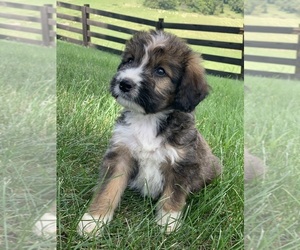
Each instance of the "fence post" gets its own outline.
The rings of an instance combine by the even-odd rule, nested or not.
[[[299,26],[298,31],[298,41],[297,52],[297,56],[296,65],[295,72],[296,78],[298,78],[299,80],[300,76],[300,24],[297,26]]]
[[[52,26],[49,23],[49,19],[53,18],[52,17],[52,14],[48,12],[48,7],[53,7],[52,5],[48,4],[49,5],[44,5],[42,6],[40,11],[41,15],[42,34],[42,42],[44,46],[50,46],[51,44],[50,31],[52,30]]]
[[[55,46],[55,39],[54,26],[56,26],[56,22],[54,18],[53,20],[53,13],[55,13],[55,9],[54,9],[52,4],[46,4],[47,8],[48,24],[49,33],[49,37],[50,47],[51,45]],[[52,35],[50,34],[53,33]]]
[[[84,4],[84,6],[82,8],[82,26],[83,44],[84,46],[88,46],[91,41],[91,38],[88,33],[89,33],[90,29],[90,25],[88,25],[88,19],[90,18],[90,14],[87,12],[87,8],[91,7],[90,6],[89,4]]]
[[[244,79],[244,62],[245,58],[244,55],[245,39],[244,41],[245,33],[245,28],[244,28],[245,26],[243,25],[243,28],[240,29],[240,34],[242,34],[242,44],[241,53],[242,53],[241,57],[242,55],[241,60],[241,68],[240,79]]]
[[[164,28],[164,25],[163,27],[164,22],[164,18],[159,18],[158,22],[156,24],[156,30],[162,30],[163,32]]]

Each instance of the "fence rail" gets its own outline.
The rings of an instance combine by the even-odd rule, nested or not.
[[[55,46],[55,38],[71,42],[77,44],[91,47],[120,55],[122,52],[119,46],[108,46],[98,40],[112,42],[123,46],[127,40],[126,36],[135,34],[139,29],[133,29],[132,23],[146,26],[149,28],[174,30],[197,31],[204,33],[208,32],[214,34],[238,36],[242,39],[235,39],[231,42],[182,37],[192,46],[204,48],[213,48],[217,50],[232,51],[236,54],[232,55],[228,53],[214,53],[214,50],[203,51],[202,56],[206,62],[216,63],[233,67],[238,70],[219,69],[213,67],[207,68],[207,72],[221,76],[228,76],[236,78],[243,78],[244,74],[278,77],[292,78],[296,78],[300,79],[300,27],[280,27],[258,26],[248,25],[244,27],[231,27],[207,25],[174,23],[169,23],[160,18],[156,21],[100,10],[92,8],[88,5],[81,6],[63,2],[57,2],[57,7],[72,10],[73,15],[60,12],[56,13],[56,9],[49,5],[45,5],[41,6],[19,3],[0,1],[0,39],[13,40],[33,44],[48,46]],[[280,38],[272,41],[244,40],[244,31],[247,35],[252,34],[268,34],[272,35],[277,34]],[[258,53],[250,54],[244,52],[249,48],[253,50],[262,49],[275,51],[271,56],[269,52],[264,56]],[[115,19],[121,22],[128,22],[127,25],[123,25],[107,23],[102,17],[111,18]],[[65,34],[55,33],[55,27],[60,31],[62,30],[74,34],[70,36]],[[36,13],[31,15],[16,11],[16,9],[27,10]],[[289,72],[271,69],[281,67],[289,67]],[[292,41],[287,41],[285,36],[292,36],[297,38]],[[54,14],[62,21],[56,23]],[[285,56],[285,51],[293,54],[293,56]],[[77,23],[77,26],[70,25],[67,21]],[[243,66],[248,63],[252,63],[254,67]],[[12,24],[11,20],[19,21],[13,23]],[[27,37],[21,34],[29,34]],[[261,67],[261,64],[268,66]],[[12,33],[7,31],[16,31]]]
[[[61,23],[57,25],[57,28],[63,30],[75,33],[81,35],[82,39],[76,39],[59,33],[56,38],[78,44],[91,47],[117,54],[122,54],[121,50],[113,46],[107,46],[97,43],[96,39],[99,39],[124,45],[127,39],[117,35],[105,34],[94,29],[95,27],[109,30],[128,35],[134,34],[137,30],[130,28],[130,23],[137,23],[149,26],[148,28],[185,30],[216,33],[238,35],[242,36],[241,42],[232,42],[216,41],[201,39],[188,38],[182,37],[191,45],[209,47],[219,49],[227,49],[240,52],[240,57],[211,54],[209,53],[202,53],[202,57],[206,61],[225,64],[239,67],[239,72],[235,73],[217,69],[207,69],[208,73],[224,76],[243,78],[244,74],[281,77],[296,78],[300,78],[299,70],[300,66],[300,29],[293,27],[275,27],[259,26],[231,27],[193,24],[171,23],[166,22],[161,18],[156,21],[119,14],[92,8],[88,5],[81,6],[63,2],[56,2],[59,7],[78,11],[77,15],[71,15],[63,13],[57,13],[57,17],[64,20],[80,23],[81,27],[73,27]],[[244,40],[244,31],[250,33],[272,33],[284,35],[293,34],[298,36],[297,43],[287,42],[281,42],[285,39],[280,39],[280,42],[274,41],[252,41]],[[271,56],[249,55],[244,53],[244,47],[248,48],[252,48],[286,50],[294,51],[296,56],[295,58],[276,57],[276,53]],[[274,72],[268,71],[260,68],[260,63],[274,65],[279,65],[290,66],[294,68],[294,73]],[[100,17],[106,17],[129,22],[128,26],[124,27],[102,21]],[[244,63],[254,62],[258,65],[253,69],[244,69]],[[90,15],[98,16],[97,20],[90,17]]]
[[[0,15],[1,20],[0,23],[0,39],[17,41],[31,44],[47,46],[55,46],[56,32],[55,33],[56,19],[52,16],[56,13],[56,9],[51,5],[44,5],[42,6],[3,1],[0,1],[1,10]],[[14,20],[21,21],[21,23],[13,24],[7,23],[2,20]],[[31,11],[31,15],[24,15],[22,10],[27,10]],[[18,8],[20,13],[12,13],[17,11]]]
[[[267,42],[269,41],[245,41],[245,46],[254,49],[276,49],[272,51],[272,53],[268,52],[265,56],[259,55],[245,55],[245,62],[255,62],[262,63],[266,65],[283,67],[288,66],[294,68],[294,72],[290,73],[271,71],[262,70],[259,63],[254,69],[245,69],[245,74],[267,76],[276,77],[295,78],[300,79],[300,27],[280,27],[258,26],[250,26],[245,26],[245,31],[249,35],[257,33],[262,34],[260,33],[280,36],[279,42],[275,41]],[[281,42],[281,41],[286,40],[286,35],[298,36],[295,43],[287,42]],[[282,51],[287,52],[294,52],[294,58],[282,57]]]
[[[97,28],[101,28],[128,35],[132,35],[138,31],[134,29],[130,28],[130,23],[136,23],[148,26],[150,27],[148,28],[165,29],[187,30],[205,32],[214,32],[238,35],[242,38],[243,30],[241,27],[229,27],[205,25],[191,24],[170,23],[164,22],[164,19],[159,19],[156,21],[119,14],[96,9],[92,8],[88,5],[81,6],[63,2],[57,2],[57,6],[61,8],[65,8],[70,10],[77,11],[77,15],[72,15],[58,12],[56,16],[64,21],[64,20],[80,23],[81,27],[74,27],[61,23],[56,24],[58,29],[67,31],[82,35],[82,39],[77,39],[73,37],[69,37],[58,33],[57,38],[63,40],[86,46],[88,46],[120,55],[123,50],[97,43],[94,38],[99,39],[124,45],[127,39],[124,38],[124,35],[113,35],[94,29]],[[239,72],[235,73],[211,69],[207,69],[207,72],[223,76],[227,76],[243,78],[242,57],[243,46],[242,42],[226,42],[188,38],[184,38],[190,45],[211,47],[234,50],[240,53],[240,58],[236,58],[228,56],[222,56],[206,53],[202,53],[202,57],[206,61],[229,64],[239,68]],[[118,25],[102,22],[101,17],[107,17],[128,22],[128,27],[123,27]],[[96,16],[100,18],[91,18],[91,15]]]

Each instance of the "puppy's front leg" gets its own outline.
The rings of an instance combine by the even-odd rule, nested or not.
[[[103,164],[101,168],[102,176],[100,186],[95,190],[94,196],[90,205],[87,212],[83,216],[78,226],[78,230],[79,234],[84,235],[99,235],[101,232],[101,227],[112,220],[114,212],[127,185],[130,174],[130,169],[132,168],[133,160],[129,151],[124,147],[113,147],[108,150],[104,158]]]
[[[173,187],[171,182],[165,188],[161,197],[158,203],[157,210],[157,221],[158,225],[163,226],[162,230],[166,233],[170,233],[176,230],[180,226],[180,222],[182,211],[185,205],[187,196],[187,191],[183,187],[176,184]]]

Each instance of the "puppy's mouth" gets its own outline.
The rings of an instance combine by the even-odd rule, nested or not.
[[[117,96],[119,97],[116,97],[117,102],[125,108],[132,111],[144,114],[146,113],[143,107],[142,107],[135,102],[130,99],[129,99],[125,97],[125,98],[121,96]]]
[[[137,99],[139,94],[137,85],[132,81],[126,79],[118,80],[115,79],[112,83],[111,90],[112,96],[116,99],[119,104],[128,109],[131,110],[141,113],[145,113],[145,110],[138,103],[136,99]]]

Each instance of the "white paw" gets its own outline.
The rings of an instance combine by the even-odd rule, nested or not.
[[[162,209],[159,209],[157,213],[157,224],[161,226],[162,226],[162,231],[168,234],[176,230],[180,227],[180,222],[181,212],[167,212]]]
[[[55,238],[56,236],[56,215],[55,215],[51,213],[45,213],[35,224],[33,228],[33,231],[36,235],[41,236],[48,238]]]
[[[88,213],[85,213],[81,219],[78,225],[77,230],[80,235],[85,236],[97,236],[101,235],[101,230],[104,224],[106,224],[110,222],[112,218],[112,216],[105,216],[102,218],[101,218],[97,216],[93,216]]]

